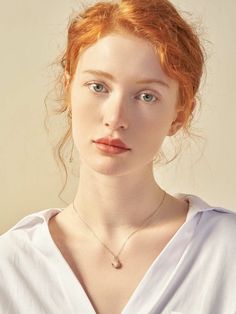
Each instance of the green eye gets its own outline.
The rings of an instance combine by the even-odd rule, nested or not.
[[[145,102],[152,102],[157,100],[157,98],[153,95],[148,93],[144,93],[140,95],[144,95],[143,99],[144,99]]]
[[[98,93],[99,93],[103,90],[104,86],[102,84],[98,83],[92,83],[88,86],[92,88],[92,90]]]

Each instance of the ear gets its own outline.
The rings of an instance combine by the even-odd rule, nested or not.
[[[66,71],[65,70],[63,77],[63,81],[64,89],[67,90],[69,85],[70,79],[70,74]]]
[[[176,117],[174,121],[172,123],[168,133],[167,136],[172,136],[177,133],[177,132],[183,125],[185,118],[185,116],[184,111],[178,111],[176,115]]]
[[[175,117],[172,123],[168,133],[167,136],[172,136],[177,133],[178,130],[183,126],[185,122],[188,117],[186,117],[186,110],[183,109],[185,108],[182,108],[178,110],[177,109]],[[191,106],[190,111],[188,115],[190,115],[193,111],[196,105],[196,103],[195,99],[194,99],[191,104]]]

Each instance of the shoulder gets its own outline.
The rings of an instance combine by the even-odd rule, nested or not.
[[[216,237],[220,240],[225,241],[223,240],[227,240],[231,242],[236,242],[232,240],[236,238],[236,212],[232,210],[220,207],[217,207],[210,210],[203,212],[202,221],[202,225],[205,225],[205,228],[210,232]],[[235,246],[236,248],[236,243]]]
[[[201,223],[206,224],[209,230],[211,229],[216,232],[220,232],[222,235],[221,231],[224,231],[224,234],[235,234],[236,230],[236,211],[233,210],[228,208],[213,205],[209,205],[206,201],[201,198],[197,196],[192,196],[191,199],[193,208],[195,213],[200,213],[201,217]]]
[[[217,257],[224,263],[231,263],[232,259],[236,259],[236,241],[234,240],[236,237],[236,212],[232,210],[227,208],[214,206],[210,206],[199,212],[199,219],[195,234],[197,242],[200,245],[201,249],[205,249],[211,256]]]
[[[15,257],[17,255],[24,254],[33,246],[35,241],[37,241],[37,236],[40,231],[40,228],[47,223],[51,216],[52,216],[61,209],[52,208],[41,210],[42,211],[35,212],[24,217],[20,220],[12,227],[0,236],[0,255],[2,260],[6,260],[11,257]]]
[[[198,221],[196,233],[204,242],[208,239],[214,239],[218,242],[224,242],[228,241],[232,245],[236,244],[233,240],[236,236],[236,211],[223,207],[211,205],[200,197],[196,195],[190,194],[182,194],[178,193],[177,197],[186,199],[189,203],[189,211],[188,215],[187,220],[190,220],[195,217]]]

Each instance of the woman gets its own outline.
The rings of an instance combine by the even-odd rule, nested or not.
[[[194,31],[167,0],[126,0],[118,3],[108,2],[95,4],[73,19],[69,26],[67,49],[62,59],[64,78],[64,102],[62,110],[67,111],[71,128],[70,133],[80,157],[80,176],[77,192],[72,203],[64,209],[50,208],[27,216],[1,236],[0,245],[1,258],[0,305],[1,313],[64,313],[145,314],[150,313],[233,314],[236,310],[236,300],[233,292],[236,280],[236,271],[233,265],[236,257],[236,246],[233,242],[236,232],[236,216],[234,212],[223,208],[210,206],[198,196],[184,194],[170,195],[159,186],[153,175],[153,162],[160,151],[164,138],[173,136],[180,130],[188,131],[194,110],[204,62],[203,52],[197,36]]]

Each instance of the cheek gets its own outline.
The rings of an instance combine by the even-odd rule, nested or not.
[[[136,124],[136,128],[137,128],[135,133],[139,135],[136,138],[137,146],[139,146],[142,142],[142,146],[144,153],[145,151],[149,154],[156,154],[156,153],[160,148],[164,140],[167,135],[170,128],[172,121],[171,117],[172,118],[169,114],[165,114],[160,112],[158,113],[156,112],[153,116],[146,120],[144,124],[140,121],[141,122]]]
[[[72,93],[71,97],[72,111],[72,119],[74,123],[74,127],[78,128],[82,128],[82,129],[92,125],[95,123],[97,117],[95,108],[92,106],[93,102],[91,101],[91,97],[90,97],[81,91],[77,90],[77,92],[76,93]]]
[[[144,129],[147,137],[148,139],[148,135],[153,136],[163,136],[167,133],[172,122],[172,113],[167,108],[163,107],[162,109],[158,108],[158,110],[154,111],[146,117],[145,121],[145,125],[143,129]]]

